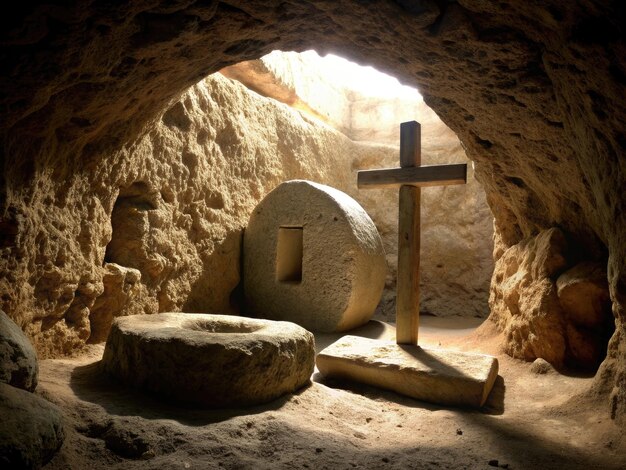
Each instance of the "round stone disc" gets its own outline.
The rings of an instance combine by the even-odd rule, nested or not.
[[[379,301],[385,283],[386,265],[382,241],[374,224],[363,208],[348,195],[331,187],[303,180],[293,180],[281,184],[266,196],[254,210],[244,234],[244,287],[247,311],[257,317],[294,322],[312,331],[333,332],[349,330],[369,321]]]

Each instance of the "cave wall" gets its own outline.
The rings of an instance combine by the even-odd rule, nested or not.
[[[242,232],[255,205],[280,182],[290,179],[308,179],[326,183],[347,191],[355,187],[354,161],[389,159],[397,154],[396,148],[379,145],[362,145],[276,101],[261,97],[219,74],[211,75],[186,91],[136,141],[112,154],[105,163],[86,173],[70,187],[56,184],[47,174],[35,175],[30,188],[48,187],[47,192],[33,190],[39,198],[15,200],[12,205],[33,228],[16,232],[22,248],[21,257],[3,257],[2,266],[8,272],[8,263],[14,263],[13,278],[22,282],[8,283],[9,275],[3,276],[4,309],[27,330],[42,357],[74,353],[86,342],[105,341],[114,316],[169,311],[236,313],[243,310],[240,282]],[[25,238],[34,234],[34,242]]]
[[[60,283],[56,269],[84,236],[94,243],[98,257],[104,253],[111,234],[101,230],[113,209],[116,197],[93,176],[118,163],[119,150],[135,143],[149,122],[155,119],[182,91],[211,72],[242,60],[257,58],[273,49],[333,51],[390,72],[420,89],[426,101],[463,141],[496,219],[496,258],[513,245],[557,225],[587,258],[605,264],[616,327],[606,358],[597,375],[597,391],[608,396],[612,416],[622,420],[626,414],[626,213],[625,104],[623,98],[626,85],[625,10],[622,2],[590,0],[574,4],[561,0],[530,2],[464,0],[457,2],[429,1],[196,2],[184,0],[175,2],[138,1],[120,5],[97,1],[55,5],[23,3],[3,15],[0,41],[3,72],[1,79],[3,181],[1,201],[2,304],[14,302],[9,292],[29,298],[37,282],[50,283],[50,290]],[[67,302],[77,324],[84,320],[84,309],[99,290],[86,266],[76,266],[76,291],[86,298],[84,305],[74,301],[70,292],[58,291],[48,312]],[[66,206],[69,194],[87,194],[86,186],[99,197]],[[49,237],[40,237],[35,229],[51,217],[58,221],[49,229]],[[84,206],[90,218],[78,224]],[[55,256],[25,256],[28,250]],[[50,277],[27,275],[50,270]]]

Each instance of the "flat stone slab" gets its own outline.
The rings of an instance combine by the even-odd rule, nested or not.
[[[360,382],[386,389],[420,400],[438,404],[461,406],[480,407],[485,403],[498,374],[498,360],[491,356],[453,351],[430,349],[424,349],[418,346],[400,345],[390,341],[382,341],[353,336],[345,336],[319,353],[316,360],[319,371],[326,376],[343,378]]]
[[[107,373],[128,384],[176,401],[211,407],[247,406],[267,402],[297,390],[308,383],[314,368],[314,337],[310,332],[292,323],[222,315],[173,313],[120,317],[114,320],[106,345],[101,365]]]

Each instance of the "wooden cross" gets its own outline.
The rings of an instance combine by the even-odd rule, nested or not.
[[[398,253],[396,311],[396,343],[401,344],[410,344],[417,345],[419,322],[419,303],[420,229],[420,211],[421,187],[430,186],[466,184],[467,164],[429,165],[421,166],[421,147],[420,124],[415,121],[401,123],[400,142],[400,168],[395,168],[359,171],[357,179],[357,188],[371,188],[400,187],[399,202]]]

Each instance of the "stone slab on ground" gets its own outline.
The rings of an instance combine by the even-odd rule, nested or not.
[[[57,407],[39,396],[0,382],[0,468],[7,469],[38,468],[50,460],[55,453],[61,446],[65,437],[61,412]]]
[[[230,407],[254,405],[267,402],[297,390],[309,383],[314,367],[314,336],[300,326],[290,323],[223,315],[174,313],[120,317],[114,320],[102,360],[103,369],[112,376],[130,385],[178,402],[197,404],[208,407]]]
[[[386,389],[424,401],[446,405],[480,407],[486,400],[498,374],[498,360],[492,356],[445,350],[427,349],[411,345],[399,345],[394,342],[375,340],[353,336],[345,336],[319,353],[316,360],[319,371],[325,376],[349,379]]]

